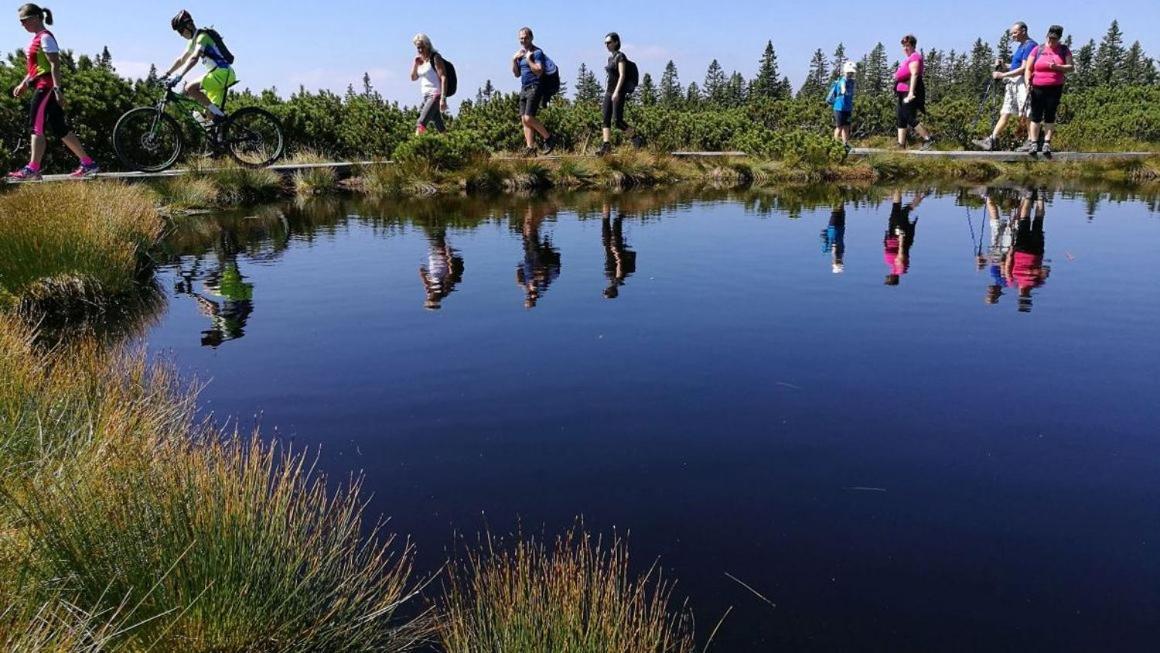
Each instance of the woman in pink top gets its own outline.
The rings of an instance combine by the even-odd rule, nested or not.
[[[1018,150],[1034,157],[1041,153],[1048,158],[1052,156],[1051,141],[1054,133],[1057,112],[1062,94],[1066,74],[1075,70],[1072,54],[1066,46],[1061,43],[1064,28],[1053,24],[1048,31],[1045,43],[1034,48],[1028,56],[1031,63],[1026,68],[1025,79],[1030,91],[1030,122],[1027,142]],[[1044,143],[1039,144],[1041,129]]]
[[[917,38],[909,34],[900,39],[905,57],[895,75],[895,90],[898,102],[897,111],[898,145],[905,150],[907,145],[908,129],[913,128],[923,138],[922,150],[929,150],[932,144],[932,136],[925,126],[919,122],[919,113],[925,113],[926,109],[925,105],[926,93],[924,77],[924,62],[922,53],[917,50]]]

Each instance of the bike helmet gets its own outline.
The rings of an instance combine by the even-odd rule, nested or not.
[[[171,26],[173,30],[179,32],[188,27],[191,27],[195,24],[191,14],[186,10],[181,10],[171,21]]]

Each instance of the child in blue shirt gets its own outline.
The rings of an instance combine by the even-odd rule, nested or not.
[[[856,67],[853,62],[846,62],[842,68],[842,75],[832,84],[825,102],[833,107],[835,128],[834,133],[834,138],[841,141],[848,154],[850,150],[849,139],[851,128],[851,117],[854,104]]]

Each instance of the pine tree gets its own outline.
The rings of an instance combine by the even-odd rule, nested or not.
[[[483,105],[491,100],[495,93],[495,89],[490,79],[485,81],[485,85],[478,90],[476,96],[476,105]]]
[[[1118,69],[1118,75],[1114,78],[1115,83],[1125,85],[1144,85],[1153,83],[1154,66],[1152,60],[1146,56],[1139,41],[1135,41],[1126,52],[1122,64]]]
[[[1068,83],[1071,89],[1080,90],[1092,88],[1096,83],[1094,66],[1096,47],[1094,40],[1089,40],[1089,42],[1080,48],[1074,55],[1075,71],[1068,78]]]
[[[979,38],[973,45],[967,69],[967,93],[981,93],[991,79],[991,73],[994,67],[995,54],[990,45]]]
[[[1012,44],[1012,40],[1009,31],[1004,31],[997,44],[996,53],[996,57],[1004,63],[1008,65],[1014,55]]]
[[[598,102],[602,95],[602,90],[599,83],[594,74],[584,63],[581,63],[578,71],[575,92],[575,101],[579,104],[590,104]]]
[[[860,62],[857,80],[859,92],[872,96],[878,96],[889,92],[891,88],[890,77],[886,56],[885,47],[880,41]]]
[[[928,101],[936,102],[943,98],[947,87],[945,55],[942,51],[932,48],[924,57],[925,83]]]
[[[98,68],[103,70],[110,71],[113,69],[111,53],[106,45],[102,50],[101,54],[98,57],[96,63]]]
[[[1113,20],[1096,52],[1093,65],[1094,69],[1094,81],[1096,85],[1108,85],[1114,82],[1117,75],[1117,71],[1123,62],[1125,54],[1123,46],[1123,36],[1117,21]]]
[[[362,80],[363,84],[363,95],[368,98],[370,98],[376,95],[370,76],[368,72],[364,72]]]
[[[808,72],[805,80],[798,93],[798,98],[819,98],[825,96],[828,84],[829,75],[828,64],[822,49],[816,49],[811,59]]]
[[[840,42],[833,53],[831,63],[831,69],[835,77],[841,74],[842,67],[846,62],[848,60],[844,43]]]
[[[706,73],[703,90],[706,99],[715,104],[723,105],[725,101],[726,85],[727,79],[723,70],[718,61],[715,58],[710,64]]]
[[[684,94],[680,83],[677,68],[671,59],[667,64],[662,75],[659,88],[659,100],[662,105],[671,107],[679,105],[684,98]]]
[[[658,97],[657,90],[650,73],[644,73],[642,77],[639,89],[640,102],[645,106],[653,106],[657,103]]]
[[[752,99],[778,99],[783,97],[780,75],[776,53],[770,40],[768,41],[760,61],[757,75],[750,85],[749,94]]]
[[[687,91],[685,99],[689,105],[696,105],[703,101],[703,95],[695,82],[691,82],[687,88]]]
[[[726,105],[735,107],[743,105],[746,100],[746,81],[740,72],[734,71],[729,78],[726,90]]]

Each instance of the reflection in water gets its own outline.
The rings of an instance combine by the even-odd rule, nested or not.
[[[908,272],[910,250],[913,245],[918,218],[910,220],[911,213],[920,205],[926,194],[920,191],[916,193],[913,199],[905,208],[902,203],[902,190],[895,190],[888,226],[884,238],[884,260],[890,271],[885,280],[885,285],[898,286],[902,276]]]
[[[182,266],[179,271],[180,280],[175,284],[175,292],[179,295],[188,295],[194,298],[201,313],[210,319],[211,327],[201,332],[201,346],[216,348],[228,341],[244,338],[246,323],[253,311],[253,284],[247,282],[238,265],[238,248],[234,233],[230,230],[223,228],[220,233],[216,264],[205,272],[201,271],[202,258],[196,258],[188,271]],[[196,280],[201,277],[204,292],[196,291]]]
[[[1032,308],[1032,290],[1045,284],[1051,269],[1044,263],[1045,247],[1044,225],[1046,208],[1043,196],[1038,191],[1028,191],[1022,198],[1010,248],[1006,255],[1004,270],[1004,274],[1008,287],[1019,290],[1019,312],[1030,312]]]
[[[984,195],[985,208],[988,218],[980,227],[980,232],[977,242],[976,262],[979,270],[987,270],[989,277],[989,284],[984,298],[986,303],[992,305],[998,303],[1006,284],[1003,272],[1003,266],[1011,246],[1012,238],[1011,221],[1017,214],[1019,207],[1018,195],[1004,189],[989,189]],[[990,230],[989,248],[984,256],[983,249],[987,240],[984,231],[989,224]],[[972,237],[974,237],[974,229],[972,224]],[[968,219],[972,218],[968,210]]]
[[[610,285],[603,290],[603,296],[612,300],[619,296],[619,288],[624,285],[627,278],[636,272],[637,253],[629,248],[625,242],[623,234],[623,215],[620,211],[615,218],[611,218],[612,210],[611,204],[605,204],[603,211],[602,224],[602,242],[605,253],[605,275]]]
[[[536,206],[529,205],[526,211],[522,229],[522,241],[524,253],[523,261],[517,266],[516,275],[517,282],[525,291],[525,308],[534,308],[553,282],[559,277],[561,270],[561,254],[552,244],[551,239],[547,234],[541,235],[540,226],[552,209],[540,210]]]
[[[832,273],[841,275],[844,271],[846,217],[845,202],[840,202],[833,207],[827,228],[821,233],[821,237],[823,245],[822,250],[823,254],[831,254]]]
[[[451,294],[462,280],[465,268],[464,260],[448,242],[445,227],[439,226],[427,232],[429,247],[427,265],[419,267],[419,274],[425,290],[425,308],[438,311],[442,306],[442,301]]]

